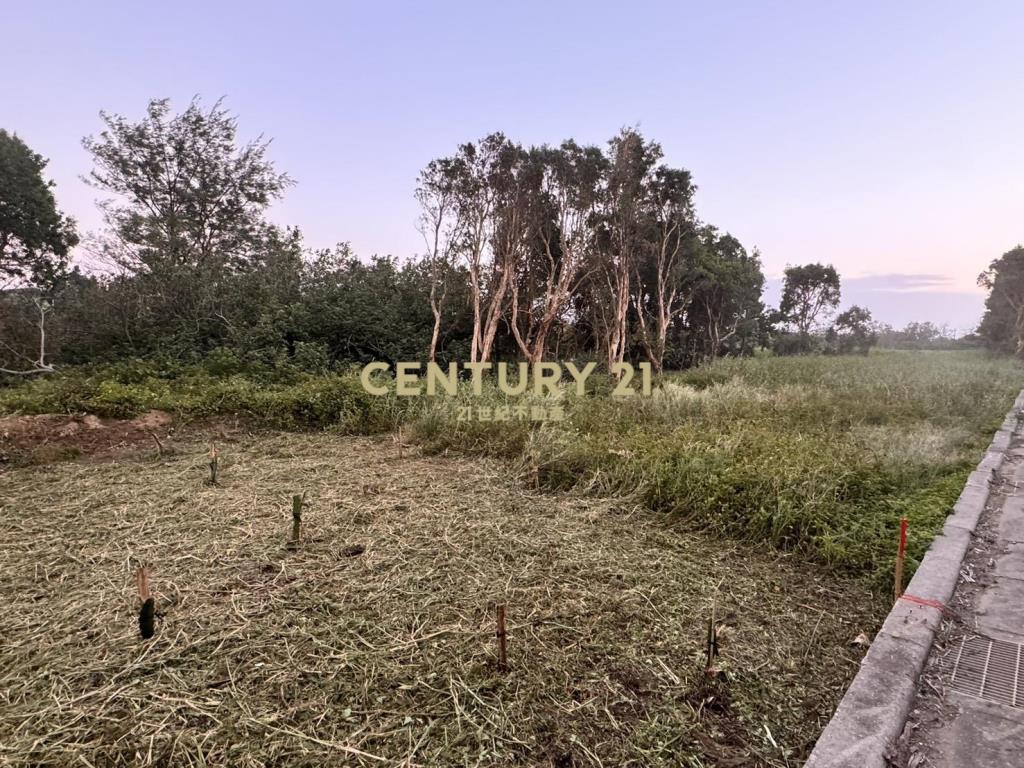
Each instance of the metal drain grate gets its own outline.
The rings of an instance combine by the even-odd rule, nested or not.
[[[1024,686],[1021,682],[1022,645],[978,635],[964,638],[954,660],[950,684],[953,689],[978,698],[1024,709]]]

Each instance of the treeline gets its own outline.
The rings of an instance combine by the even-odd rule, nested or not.
[[[84,243],[90,266],[4,294],[2,317],[6,355],[44,366],[50,362],[80,363],[125,356],[193,360],[226,353],[267,363],[285,359],[325,366],[378,359],[490,360],[500,358],[586,357],[610,364],[628,358],[677,367],[720,355],[749,353],[764,340],[763,275],[758,254],[698,218],[693,207],[694,186],[688,171],[663,164],[661,148],[634,130],[624,130],[603,148],[567,141],[558,146],[524,147],[496,133],[426,165],[417,182],[425,254],[403,263],[389,257],[362,262],[344,245],[330,251],[309,252],[297,230],[271,225],[265,211],[293,183],[268,160],[266,141],[238,144],[236,120],[219,104],[205,110],[196,102],[174,115],[167,101],[153,101],[140,122],[102,113],[104,131],[83,141],[95,161],[89,180],[104,196],[105,229]],[[46,356],[37,355],[39,321],[46,324]]]
[[[311,252],[296,229],[271,224],[266,211],[293,183],[269,161],[267,141],[238,143],[236,119],[219,103],[206,110],[197,100],[175,115],[166,100],[156,100],[139,122],[101,112],[104,130],[83,140],[95,163],[88,180],[101,193],[105,227],[79,245],[80,264],[71,268],[68,257],[78,238],[73,222],[58,213],[50,186],[42,178],[45,162],[17,137],[0,131],[0,274],[8,279],[0,298],[0,369],[38,371],[57,363],[79,364],[131,357],[189,363],[212,358],[317,370],[373,360],[491,361],[501,359],[593,359],[607,366],[623,360],[650,361],[655,369],[687,367],[723,355],[744,355],[766,346],[780,353],[863,352],[878,340],[868,310],[853,306],[828,323],[840,303],[840,277],[830,265],[812,264],[789,268],[779,309],[766,308],[761,300],[765,281],[758,253],[696,215],[691,173],[664,163],[660,145],[627,128],[599,148],[568,140],[557,146],[524,146],[496,133],[426,164],[416,183],[424,254],[404,262],[385,256],[362,261],[346,246]]]
[[[879,347],[885,349],[916,350],[949,350],[975,348],[983,345],[983,339],[975,332],[962,332],[945,324],[939,325],[929,322],[912,322],[899,329],[887,324],[880,324],[876,326]]]

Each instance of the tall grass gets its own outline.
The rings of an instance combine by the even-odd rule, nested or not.
[[[909,520],[912,568],[942,525],[964,483],[1024,382],[1024,369],[1015,361],[978,352],[892,352],[859,357],[766,358],[721,361],[691,372],[668,375],[651,398],[564,397],[568,421],[539,428],[520,423],[451,422],[451,405],[442,401],[415,418],[421,438],[430,449],[504,454],[533,464],[543,484],[551,488],[599,489],[638,493],[647,505],[704,529],[799,551],[824,564],[885,580],[891,571],[900,516]]]

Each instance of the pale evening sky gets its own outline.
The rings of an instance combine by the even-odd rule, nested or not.
[[[0,6],[0,124],[49,158],[59,204],[88,230],[100,227],[95,191],[79,180],[91,167],[80,138],[100,129],[99,109],[140,118],[149,98],[166,96],[182,107],[196,93],[210,104],[220,96],[239,118],[243,137],[273,136],[271,158],[298,182],[272,211],[274,221],[300,226],[312,247],[348,240],[362,257],[375,253],[409,257],[421,248],[413,190],[420,167],[464,142],[498,130],[523,143],[557,142],[566,137],[601,144],[623,126],[635,126],[663,145],[667,161],[694,172],[700,216],[761,250],[768,277],[777,278],[788,263],[833,262],[844,278],[844,304],[865,303],[879,319],[899,325],[917,318],[968,328],[980,317],[982,297],[973,281],[987,263],[1024,239],[1024,4],[1017,2],[558,3],[173,3],[5,3]]]

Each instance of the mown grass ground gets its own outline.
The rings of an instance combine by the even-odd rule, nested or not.
[[[686,530],[634,499],[534,491],[501,460],[429,456],[385,438],[271,433],[220,441],[220,486],[207,485],[206,442],[177,443],[175,455],[154,458],[149,448],[115,457],[9,470],[0,475],[0,659],[0,764],[15,766],[404,765],[443,766],[790,766],[800,764],[854,672],[862,651],[850,641],[874,628],[884,610],[861,581],[833,574],[797,556]],[[138,562],[151,563],[160,622],[154,640],[139,639],[133,573]],[[709,683],[703,674],[706,625],[713,606],[723,632],[720,679]],[[494,605],[508,605],[510,669],[495,665]],[[290,495],[302,491],[307,499],[303,544],[289,551]]]
[[[0,412],[89,411],[125,417],[156,406],[181,416],[243,413],[262,422],[329,432],[265,433],[226,446],[222,487],[205,486],[204,444],[184,443],[175,455],[154,460],[144,452],[0,472],[0,594],[6,609],[0,616],[0,762],[15,765],[350,765],[796,765],[807,752],[856,668],[860,651],[849,644],[861,631],[870,636],[884,612],[899,517],[910,518],[912,558],[922,554],[1024,381],[1018,362],[962,352],[877,354],[864,358],[770,358],[730,361],[667,377],[653,397],[615,401],[600,392],[559,397],[568,417],[560,423],[458,421],[458,409],[471,400],[371,398],[352,376],[291,375],[283,379],[156,372],[144,366],[66,375],[0,392]],[[138,561],[150,561],[163,617],[156,640],[138,640],[131,576]],[[710,685],[701,674],[704,634],[713,601],[726,629],[722,681]],[[512,669],[494,668],[493,607],[500,600],[509,603]],[[285,549],[290,494],[308,493],[307,540],[297,552]],[[402,423],[410,445],[400,459],[393,437],[359,438],[337,433],[389,432]],[[505,402],[492,386],[483,402]]]

